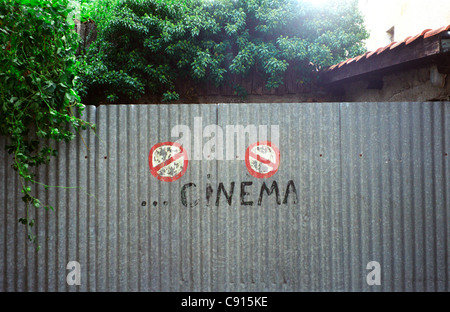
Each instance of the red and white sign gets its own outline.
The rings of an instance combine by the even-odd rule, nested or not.
[[[149,166],[152,175],[161,181],[168,182],[172,182],[177,180],[183,176],[187,169],[188,163],[188,159],[186,150],[182,146],[181,144],[174,142],[162,142],[154,145],[149,152]]]
[[[268,178],[275,174],[279,168],[280,162],[280,152],[278,148],[268,140],[263,142],[257,142],[250,145],[246,151],[245,158],[246,167],[251,175],[257,178]]]

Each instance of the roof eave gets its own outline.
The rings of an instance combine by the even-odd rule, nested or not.
[[[411,66],[414,64],[420,63],[427,59],[433,58],[446,53],[441,52],[440,40],[441,36],[436,34],[440,34],[446,29],[450,28],[450,25],[437,30],[431,37],[432,31],[426,30],[417,36],[405,38],[402,42],[394,42],[387,46],[372,52],[367,52],[359,57],[353,58],[330,67],[321,72],[320,77],[321,83],[327,85],[360,78],[367,75],[371,75],[402,66]]]

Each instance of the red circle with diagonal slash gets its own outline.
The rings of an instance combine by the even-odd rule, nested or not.
[[[269,141],[265,141],[261,142],[257,142],[252,144],[247,148],[245,156],[245,161],[247,169],[251,175],[257,178],[268,178],[274,175],[277,171],[279,167],[280,163],[280,152],[277,146],[276,146]],[[253,149],[259,146],[266,146],[270,147],[273,151],[275,155],[275,160],[274,162],[259,155],[254,152]],[[269,172],[260,172],[252,168],[251,163],[250,164],[251,159],[249,158],[253,158],[255,162],[256,161],[270,168]]]
[[[188,158],[186,150],[182,146],[181,144],[174,142],[162,142],[154,145],[151,149],[149,153],[149,165],[151,174],[159,180],[166,182],[172,182],[177,180],[183,176],[187,169],[188,163]],[[154,166],[153,163],[153,155],[155,151],[159,148],[165,146],[173,146],[179,148],[179,152],[173,155],[169,158]],[[183,166],[182,170],[175,175],[171,176],[164,176],[159,173],[160,170],[164,168],[169,166],[176,161],[183,156]]]

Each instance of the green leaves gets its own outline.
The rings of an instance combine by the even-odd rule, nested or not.
[[[175,92],[167,92],[163,94],[162,101],[165,102],[170,102],[177,101],[179,99],[179,95]]]
[[[101,14],[97,13],[104,5],[104,0],[81,1],[89,2],[100,30],[96,41],[85,54],[79,57],[80,70],[79,89],[84,99],[89,99],[96,103],[103,101],[116,102],[130,102],[146,94],[160,96],[163,101],[169,101],[179,82],[184,83],[188,80],[197,85],[211,81],[218,85],[230,81],[230,74],[244,76],[255,70],[266,77],[266,88],[276,88],[283,84],[285,71],[290,65],[297,73],[298,79],[304,82],[311,81],[312,72],[360,53],[364,47],[362,42],[367,36],[356,3],[352,0],[331,1],[329,6],[319,6],[298,0],[275,0],[271,1],[251,0],[242,1],[224,0],[209,1],[199,0],[176,1],[172,0],[131,0],[115,1]],[[99,89],[103,91],[104,97],[99,96]]]
[[[14,155],[13,167],[23,182],[23,200],[27,208],[27,217],[20,220],[30,229],[34,224],[29,216],[28,207],[54,210],[52,206],[46,205],[32,195],[32,189],[26,185],[34,182],[35,168],[50,161],[58,152],[50,147],[52,141],[71,141],[74,137],[74,131],[96,127],[79,118],[84,108],[79,102],[81,97],[95,103],[133,102],[143,95],[157,95],[164,102],[179,101],[180,95],[177,86],[187,83],[197,86],[213,82],[216,86],[233,81],[230,75],[244,76],[251,72],[258,72],[264,76],[267,89],[276,88],[284,83],[284,74],[289,66],[297,71],[298,81],[309,82],[312,72],[363,52],[363,41],[367,36],[355,0],[331,1],[328,7],[314,6],[301,0],[214,0],[76,0],[5,0],[0,2],[0,134],[9,136],[8,152]],[[97,39],[83,55],[75,56],[78,38],[73,29],[73,16],[86,20],[94,19],[98,30]],[[240,85],[234,85],[236,96],[245,97],[248,92]],[[36,237],[29,229],[29,238],[34,241]]]
[[[75,53],[77,35],[67,21],[71,12],[67,0],[55,0],[51,1],[39,0],[7,0],[0,3],[0,64],[0,134],[9,137],[8,153],[13,154],[13,167],[17,172],[22,183],[22,199],[26,207],[26,218],[21,218],[18,222],[27,225],[29,240],[35,241],[36,237],[31,230],[35,222],[29,216],[29,208],[54,209],[48,205],[43,205],[39,199],[32,195],[32,189],[26,184],[35,183],[35,167],[49,162],[51,157],[57,155],[57,151],[50,147],[51,141],[70,141],[75,136],[68,125],[76,129],[81,125],[88,126],[86,122],[73,116],[73,108],[77,111],[79,98],[73,89],[75,74]]]

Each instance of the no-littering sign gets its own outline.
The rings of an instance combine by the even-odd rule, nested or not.
[[[168,182],[172,182],[177,180],[183,176],[187,169],[188,163],[188,157],[186,151],[181,144],[174,142],[162,142],[154,145],[149,152],[149,166],[152,175],[161,181]]]
[[[277,146],[276,146],[269,141],[262,142],[257,142],[252,144],[247,148],[245,156],[245,160],[246,166],[248,170],[251,175],[257,178],[268,178],[275,174],[279,168],[280,162],[280,152]]]

